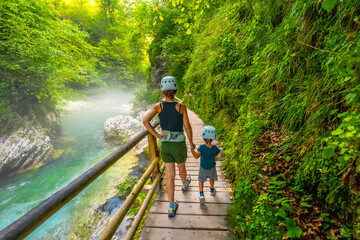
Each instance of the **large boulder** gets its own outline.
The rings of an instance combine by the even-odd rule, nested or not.
[[[48,127],[49,128],[44,128],[36,117],[34,113],[31,113],[27,116],[16,120],[10,123],[6,123],[7,127],[3,127],[8,129],[7,133],[1,133],[0,138],[0,176],[6,175],[25,170],[50,158],[54,153],[54,149],[50,141],[50,137],[56,132],[56,128]],[[52,123],[57,122],[57,117],[52,113],[47,115],[43,122],[44,123]]]
[[[109,118],[104,124],[104,133],[105,133],[104,137],[106,142],[113,144],[122,144],[128,141],[134,137],[140,132],[145,129],[145,128],[140,120],[128,116],[124,116],[120,115],[112,118]]]

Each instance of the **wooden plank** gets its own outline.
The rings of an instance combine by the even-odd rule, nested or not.
[[[236,239],[232,233],[228,231],[200,230],[178,229],[151,228],[146,228],[142,233],[139,239],[146,240],[153,240],[157,239],[166,240],[219,240],[232,239]]]
[[[187,174],[191,175],[192,176],[198,176],[198,174],[199,170],[190,170],[188,167],[186,170]],[[176,176],[178,176],[179,172],[178,173],[178,169],[176,169]]]
[[[215,185],[216,189],[216,191],[222,192],[223,191],[231,192],[232,191],[230,187],[219,187]],[[192,191],[199,192],[199,186],[197,185],[193,185],[193,184],[192,182],[188,188],[188,191]],[[204,187],[204,192],[209,191],[209,187]],[[180,190],[180,186],[176,186],[177,190]],[[165,188],[165,187],[166,186],[162,187]]]
[[[191,165],[200,166],[200,161],[197,159],[189,159],[189,157],[186,161],[186,166]],[[220,166],[222,165],[222,161],[217,161],[216,164],[216,166]]]
[[[216,181],[215,184],[215,188],[219,187],[224,188],[228,188],[229,186],[228,182],[224,181]],[[190,186],[199,186],[197,179],[192,179]],[[181,180],[175,180],[175,186],[181,186],[182,184]],[[210,186],[209,180],[204,183],[204,188],[208,189]],[[162,186],[165,186],[166,182],[165,178],[162,183]]]
[[[206,189],[204,192],[206,202],[211,203],[220,203],[224,204],[227,203],[231,203],[230,197],[230,193],[228,192],[216,192],[215,196],[210,196],[210,191]],[[184,202],[198,203],[199,201],[199,192],[184,192],[175,190],[175,198],[179,203]],[[165,190],[163,190],[157,197],[154,201],[163,201],[168,202],[168,198]]]
[[[194,174],[188,173],[191,177],[192,181],[197,180],[198,178],[198,174]],[[227,182],[227,180],[223,178],[218,174],[218,181],[215,182]],[[179,180],[181,179],[179,175],[177,174],[176,173],[175,180]],[[166,179],[166,178],[167,177],[163,178]]]
[[[226,182],[221,166],[223,161],[218,161],[216,167],[219,179],[215,184],[217,191],[215,196],[211,196],[209,188],[210,186],[209,180],[204,183],[204,188],[206,203],[200,206],[199,200],[198,173],[200,165],[200,159],[195,159],[192,155],[188,141],[186,141],[187,145],[187,157],[186,165],[187,173],[193,178],[187,192],[182,192],[181,187],[182,183],[178,174],[178,170],[176,167],[175,188],[175,198],[179,203],[177,214],[174,218],[168,218],[168,200],[164,185],[166,180],[164,178],[162,188],[151,208],[140,235],[139,239],[151,240],[155,239],[168,240],[187,240],[232,239],[236,239],[232,233],[228,231],[226,214],[231,202],[230,198],[231,190],[228,182]],[[189,111],[189,117],[193,130],[194,142],[197,147],[204,142],[200,135],[202,129],[205,124],[193,112]]]
[[[199,164],[197,167],[194,163],[194,165],[190,164],[186,164],[186,170],[189,171],[196,171],[198,174],[199,168]],[[216,166],[217,171],[223,172],[222,171],[222,170],[220,166]],[[176,168],[175,168],[177,172],[178,170],[177,166]]]
[[[198,203],[189,203],[185,202],[183,203],[179,203],[179,207],[177,211],[177,215],[209,215],[226,216],[227,214],[227,208],[231,205],[211,203],[201,205]],[[155,201],[152,206],[150,210],[151,213],[166,214],[168,213],[168,209],[169,203],[167,202]]]
[[[211,230],[228,230],[227,225],[227,216],[205,216],[207,217],[196,215],[177,215],[173,218],[169,218],[167,214],[163,214],[149,213],[147,222],[145,226],[148,227],[172,228],[175,229],[199,229],[206,230],[204,229]],[[154,239],[159,239],[158,237]]]

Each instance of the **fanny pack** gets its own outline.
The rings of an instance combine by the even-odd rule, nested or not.
[[[175,132],[164,130],[163,133],[168,135],[165,135],[159,138],[159,141],[164,142],[184,142],[185,140],[185,136],[183,132]]]

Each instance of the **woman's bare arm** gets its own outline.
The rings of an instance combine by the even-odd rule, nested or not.
[[[180,105],[182,106],[183,121],[185,131],[187,135],[191,148],[191,149],[195,149],[195,144],[194,146],[193,139],[192,128],[190,124],[187,112],[187,109],[185,104]]]
[[[153,118],[154,116],[160,112],[160,104],[158,103],[154,105],[144,117],[142,121],[143,124],[149,132],[157,138],[159,138],[164,135],[166,135],[167,134],[159,133],[151,126],[150,122]]]

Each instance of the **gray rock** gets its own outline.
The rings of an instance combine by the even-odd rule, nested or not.
[[[45,129],[36,118],[35,113],[31,113],[26,117],[20,118],[8,124],[13,124],[7,128],[13,129],[11,131],[5,134],[3,132],[0,136],[0,175],[8,175],[19,171],[23,171],[34,165],[38,164],[46,160],[52,156],[54,152],[54,148],[50,142],[50,137],[55,131],[52,127]],[[46,123],[53,122],[57,122],[56,114],[49,114],[44,121]]]
[[[145,129],[145,128],[140,120],[127,116],[120,116],[122,115],[111,118],[109,118],[104,124],[104,133],[105,133],[104,137],[106,142],[113,144],[122,144],[128,141],[132,138],[134,137],[140,132]]]

